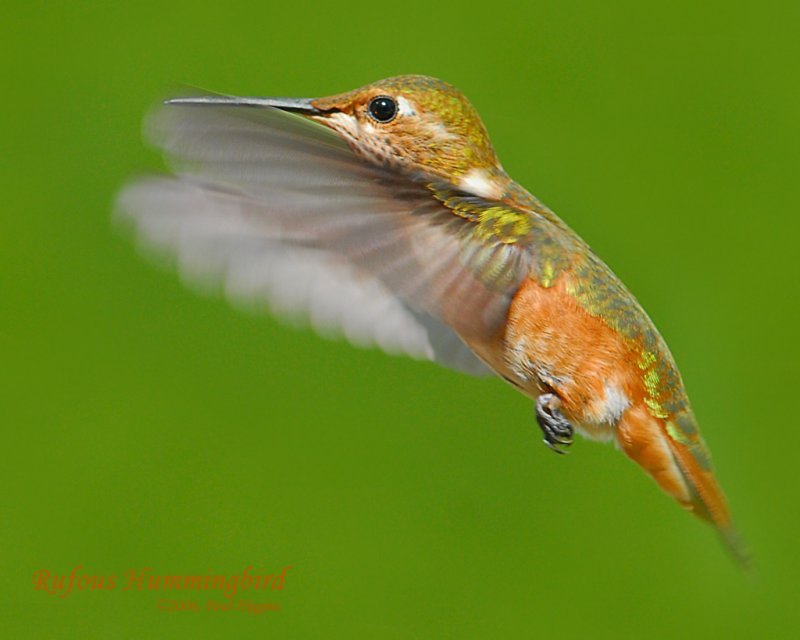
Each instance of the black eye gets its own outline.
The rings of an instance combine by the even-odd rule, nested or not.
[[[370,116],[379,122],[386,123],[394,119],[397,113],[397,104],[392,98],[385,96],[380,96],[371,100],[368,109]]]

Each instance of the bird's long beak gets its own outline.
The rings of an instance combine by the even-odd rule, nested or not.
[[[315,99],[301,98],[267,97],[245,97],[227,96],[208,95],[204,96],[166,99],[165,105],[200,105],[258,107],[264,108],[269,107],[306,115],[319,115],[324,113],[313,105]]]

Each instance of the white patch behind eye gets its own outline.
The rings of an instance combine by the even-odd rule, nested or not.
[[[398,114],[405,116],[412,116],[416,115],[416,112],[407,99],[402,96],[397,97],[398,110]]]

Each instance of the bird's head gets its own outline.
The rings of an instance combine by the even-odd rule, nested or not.
[[[420,171],[436,175],[457,184],[467,176],[485,172],[487,177],[501,169],[486,130],[477,112],[462,93],[445,82],[425,76],[408,75],[389,78],[343,94],[312,100],[311,104],[321,112],[310,117],[334,130],[349,143],[355,152],[374,162],[383,162],[411,172]]]

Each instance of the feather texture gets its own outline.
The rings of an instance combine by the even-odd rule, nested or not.
[[[478,222],[455,214],[443,201],[441,184],[434,193],[433,184],[362,162],[334,133],[308,120],[273,109],[169,106],[156,109],[147,120],[147,137],[164,150],[176,177],[143,179],[128,186],[118,200],[118,216],[134,226],[143,243],[175,255],[183,279],[199,285],[220,281],[227,297],[252,306],[266,303],[279,315],[306,316],[318,333],[343,335],[354,344],[436,361],[446,366],[477,375],[490,373],[458,336],[485,338],[501,330],[512,294],[530,267],[525,250],[481,234]]]

